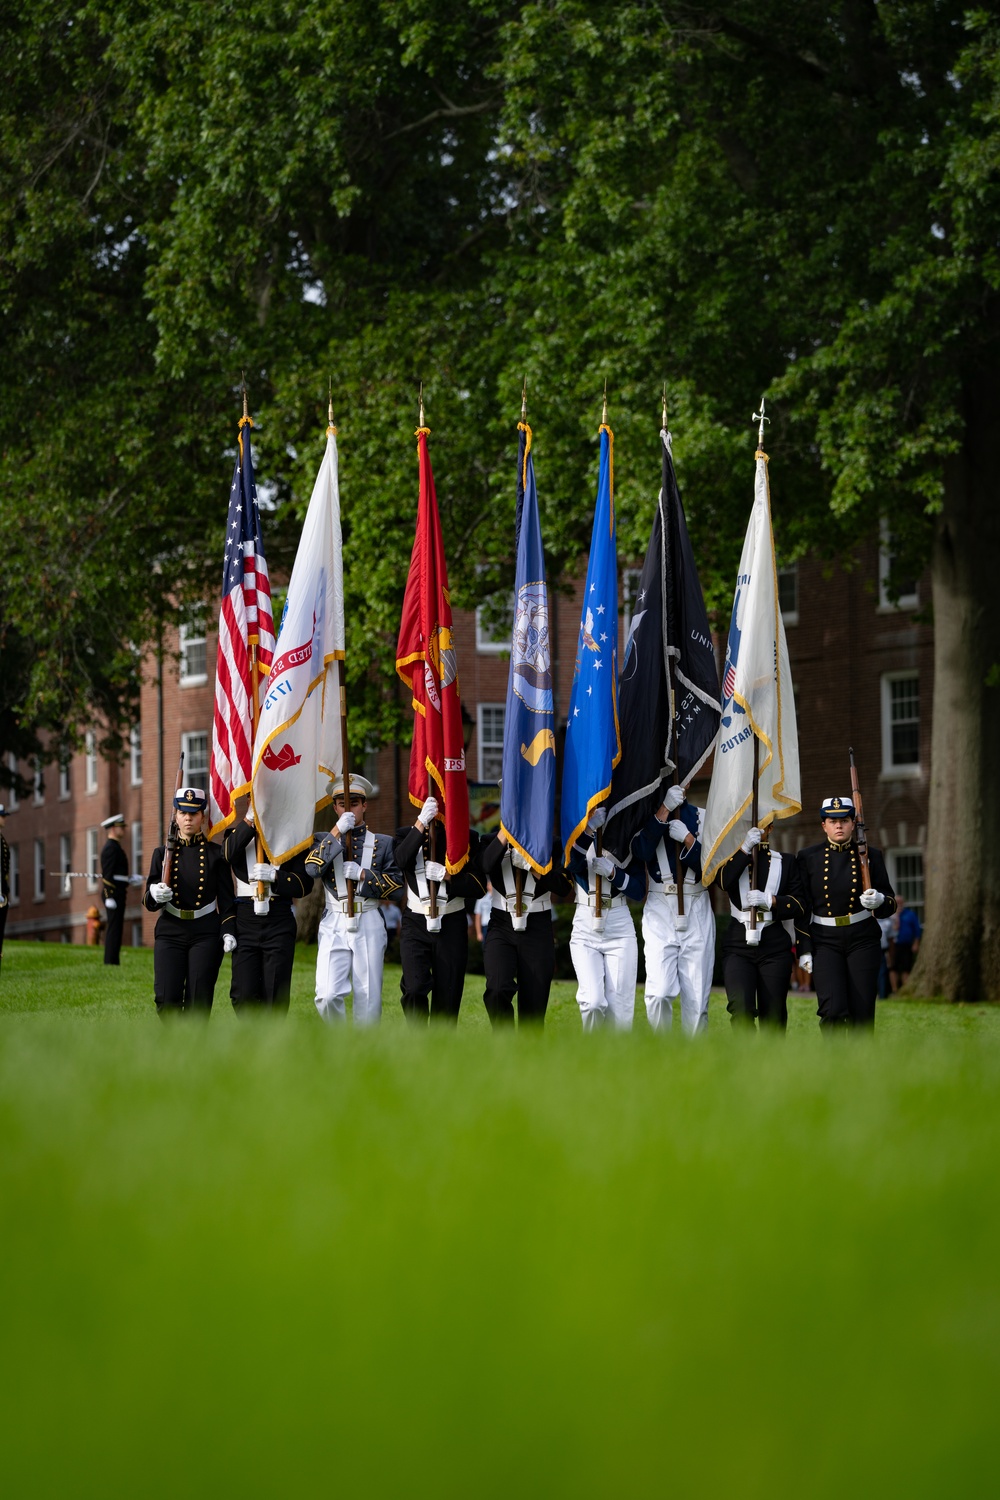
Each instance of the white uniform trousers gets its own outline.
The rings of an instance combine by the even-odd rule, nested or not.
[[[378,1024],[381,1020],[383,968],[387,937],[385,923],[379,910],[373,909],[358,913],[358,931],[347,931],[347,918],[341,910],[327,906],[319,923],[315,1005],[321,1017],[331,1023],[346,1019],[346,997],[353,990],[353,1016],[356,1025]]]
[[[638,956],[637,941],[632,916],[626,905],[605,911],[603,930],[595,929],[592,910],[579,905],[575,912],[570,942],[570,951],[578,981],[577,998],[584,1030],[589,1031],[608,1023],[622,1030],[631,1029],[634,1011]]]
[[[693,1035],[706,1029],[715,953],[715,923],[709,893],[704,888],[686,885],[684,891],[687,928],[678,933],[676,895],[650,889],[643,911],[642,926],[646,975],[644,995],[648,1020],[654,1029],[667,1029],[672,1023],[673,999],[680,995],[681,1026],[686,1034]]]

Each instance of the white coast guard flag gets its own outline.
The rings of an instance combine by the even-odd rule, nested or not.
[[[325,452],[312,493],[288,589],[287,598],[262,703],[254,745],[252,795],[256,826],[269,862],[279,864],[312,843],[315,811],[330,801],[326,784],[342,770],[340,689],[343,669],[345,638],[337,443],[333,427],[329,427]]]
[[[708,886],[720,866],[740,848],[751,822],[754,732],[759,739],[758,827],[802,811],[796,719],[785,633],[779,607],[767,471],[767,456],[757,451],[754,504],[740,562],[730,628],[722,688],[722,715],[702,833],[703,883]]]

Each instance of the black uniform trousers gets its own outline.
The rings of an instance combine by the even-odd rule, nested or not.
[[[555,949],[551,911],[545,910],[529,914],[525,931],[514,931],[512,916],[507,911],[494,908],[483,941],[483,955],[486,980],[484,1003],[493,1026],[515,1022],[514,1000],[517,996],[517,1013],[520,1024],[544,1022],[555,965]]]
[[[200,919],[182,920],[164,912],[158,918],[154,936],[154,995],[158,1013],[198,1010],[210,1012],[223,953],[221,930],[217,912]]]
[[[464,909],[442,917],[440,933],[429,933],[424,915],[403,909],[400,939],[402,977],[400,983],[402,1008],[408,1020],[442,1020],[456,1024],[460,1008],[468,956],[468,921]]]
[[[881,963],[880,929],[876,921],[872,920],[841,928],[812,925],[813,978],[818,1004],[818,1013],[822,1028],[853,1027],[874,1027],[878,979]]]
[[[119,966],[125,916],[125,892],[128,888],[123,888],[123,893],[115,898],[117,907],[106,912],[106,927],[104,947],[104,964]]]
[[[236,1012],[246,1008],[264,1008],[284,1012],[288,1011],[297,927],[290,900],[272,897],[268,916],[256,916],[251,899],[238,898],[236,904],[236,929],[237,947],[232,956],[231,1001]]]
[[[759,945],[751,946],[746,942],[744,925],[734,918],[723,940],[722,951],[723,977],[727,995],[727,1006],[734,1027],[747,1025],[752,1028],[755,1019],[759,1019],[760,1027],[773,1026],[783,1030],[787,1027],[787,998],[793,965],[791,943],[782,925],[774,922],[764,925]]]

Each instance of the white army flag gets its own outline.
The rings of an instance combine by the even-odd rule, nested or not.
[[[801,812],[800,774],[795,710],[784,626],[780,613],[770,509],[766,454],[757,451],[754,505],[742,552],[731,619],[722,689],[722,716],[702,834],[703,883],[708,885],[722,864],[738,850],[751,824],[754,734],[759,739],[758,826],[767,827],[775,820]]]
[[[328,781],[342,772],[341,690],[345,645],[342,551],[336,434],[332,424],[327,431],[326,449],[314,486],[288,588],[287,598],[265,690],[254,744],[252,798],[256,826],[269,861],[279,864],[312,843],[315,812],[329,802]]]

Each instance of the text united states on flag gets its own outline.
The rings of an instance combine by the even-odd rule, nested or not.
[[[274,631],[268,572],[262,542],[259,509],[252,462],[250,436],[251,420],[245,417],[240,421],[239,448],[231,489],[223,572],[223,592],[220,612],[210,782],[211,834],[216,834],[235,820],[234,801],[250,791],[254,727],[253,655],[255,647],[259,686],[269,673],[274,647]]]

